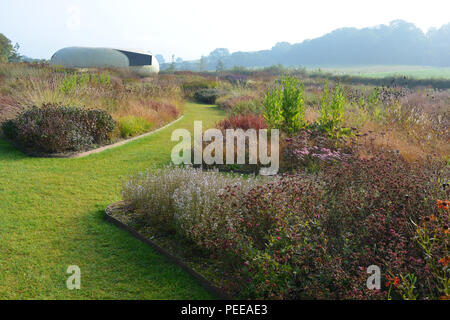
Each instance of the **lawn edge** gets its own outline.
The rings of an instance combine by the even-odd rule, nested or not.
[[[127,144],[128,143],[148,136],[156,133],[163,130],[179,121],[183,119],[185,115],[183,114],[182,116],[175,120],[157,129],[150,132],[145,133],[141,135],[124,140],[117,142],[113,144],[109,145],[83,152],[71,155],[66,157],[67,158],[80,158],[88,156],[88,155],[97,153],[110,149]]]
[[[109,205],[105,208],[105,220],[110,223],[125,231],[129,232],[132,236],[148,245],[164,256],[169,260],[174,263],[180,267],[185,271],[196,279],[201,285],[204,289],[214,296],[224,300],[232,300],[232,297],[223,290],[216,286],[200,273],[191,268],[187,265],[179,258],[171,253],[167,250],[161,247],[151,240],[147,238],[138,232],[127,225],[120,221],[115,218],[110,214],[111,208],[119,204],[123,203],[123,200]]]

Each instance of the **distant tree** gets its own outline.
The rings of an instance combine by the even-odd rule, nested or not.
[[[19,51],[20,47],[18,43],[16,43],[13,48],[8,59],[9,62],[20,62],[22,60],[22,56],[20,55],[18,51]]]
[[[172,57],[172,61],[168,69],[167,68],[168,72],[174,73],[176,71],[176,67],[175,56],[173,53]]]
[[[12,53],[14,49],[14,48],[11,43],[11,42],[7,37],[0,33],[0,62],[7,62]]]
[[[160,65],[161,64],[162,64],[166,62],[164,58],[161,54],[156,54],[155,57]]]
[[[181,64],[183,61],[184,60],[180,57],[179,56],[176,60],[177,65],[178,64]]]
[[[199,71],[202,72],[207,70],[207,65],[206,58],[202,55],[199,61]]]
[[[321,37],[297,43],[279,42],[272,49],[249,52],[238,51],[231,54],[226,48],[218,48],[214,50],[205,58],[209,69],[213,69],[220,59],[226,66],[259,67],[267,67],[275,65],[279,62],[285,67],[302,65],[307,66],[313,66],[328,65],[332,66],[365,65],[391,65],[395,64],[406,65],[419,65],[450,66],[450,24],[445,25],[438,29],[432,29],[425,34],[413,24],[400,20],[396,20],[387,25],[381,25],[376,27],[359,29],[353,28],[344,28],[335,30]],[[196,59],[195,63],[197,68],[200,61]]]
[[[216,66],[216,72],[218,73],[222,73],[224,70],[224,65],[221,59],[219,59]]]
[[[209,58],[213,59],[211,60],[216,60],[229,56],[230,54],[229,50],[225,48],[218,48],[216,49],[210,53]]]
[[[184,61],[183,61],[180,68],[182,69],[180,70],[188,70],[195,71],[195,66],[192,62]]]

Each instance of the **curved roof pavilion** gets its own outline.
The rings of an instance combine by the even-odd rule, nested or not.
[[[156,58],[154,58],[152,54],[141,51],[133,50],[109,48],[74,47],[67,47],[56,52],[52,57],[50,63],[53,65],[59,65],[70,68],[91,68],[100,67],[128,68],[140,75],[145,76],[157,73],[159,72],[159,64]]]

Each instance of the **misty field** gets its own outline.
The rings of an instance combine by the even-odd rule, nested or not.
[[[437,67],[415,66],[410,66],[394,65],[390,66],[386,65],[387,66],[368,66],[354,67],[356,66],[348,67],[323,67],[321,70],[339,75],[357,75],[363,77],[369,77],[380,78],[392,76],[405,76],[411,78],[425,79],[432,78],[450,79],[450,68],[446,67]],[[318,69],[316,68],[310,68],[313,71]]]

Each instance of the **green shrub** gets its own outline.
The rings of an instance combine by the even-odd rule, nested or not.
[[[142,117],[130,116],[129,116],[118,119],[118,125],[122,138],[126,138],[147,132],[152,128],[152,123],[144,118]]]
[[[52,153],[81,150],[89,147],[93,145],[103,144],[109,142],[111,134],[115,127],[115,121],[106,111],[89,109],[73,106],[68,107],[49,104],[45,104],[41,107],[33,106],[13,119],[3,123],[2,128],[5,136],[27,150],[36,153]]]
[[[318,125],[332,136],[334,136],[337,138],[348,133],[346,129],[342,128],[343,120],[344,120],[345,106],[346,101],[344,96],[342,84],[338,83],[335,88],[332,100],[330,99],[328,91],[328,82],[326,79],[325,83],[322,98],[319,118],[317,122]]]
[[[60,92],[63,93],[67,94],[74,90],[77,86],[77,76],[75,75],[67,75],[67,73],[65,73],[63,82],[61,84],[59,88]]]
[[[15,121],[10,120],[3,123],[2,124],[2,130],[3,134],[7,137],[14,137],[17,133],[17,127]]]
[[[265,111],[264,116],[269,127],[273,128],[282,129],[289,133],[293,133],[306,126],[304,102],[304,88],[302,83],[298,79],[287,76],[283,76],[278,84],[268,90],[267,90],[264,103]]]
[[[198,102],[208,104],[215,104],[217,98],[226,94],[226,91],[218,89],[214,89],[212,88],[210,89],[201,89],[195,92],[194,95],[194,99]]]

